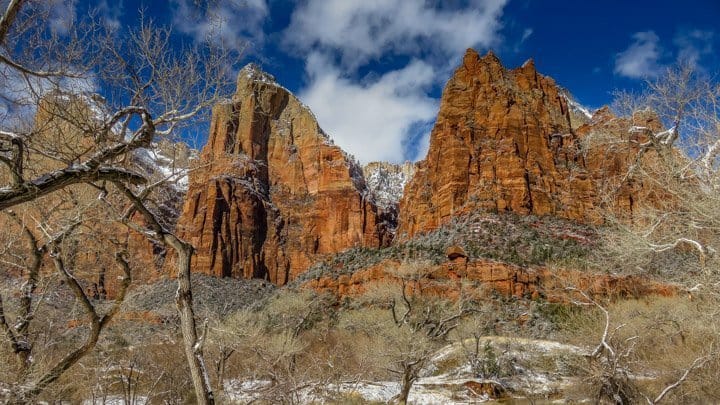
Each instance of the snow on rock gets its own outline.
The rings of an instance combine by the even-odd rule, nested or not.
[[[569,108],[572,126],[576,128],[581,125],[589,123],[596,111],[594,111],[584,106],[572,97],[572,96],[568,91],[563,89],[561,93],[567,102]]]
[[[164,180],[179,192],[184,194],[187,190],[188,182],[189,163],[193,156],[197,156],[197,151],[188,147],[185,143],[162,140],[160,142],[151,144],[150,148],[142,148],[135,150],[133,155],[137,164],[149,175],[152,176],[154,181]]]
[[[172,142],[165,139],[153,144],[146,148],[135,149],[132,154],[135,170],[144,173],[150,180],[149,185],[158,184],[154,192],[159,216],[168,229],[173,229],[180,215],[189,184],[190,162],[198,152],[181,142]]]
[[[582,114],[584,116],[589,119],[591,119],[593,115],[593,112],[589,109],[571,98],[567,96],[566,97],[566,98],[571,109],[578,113]]]
[[[371,195],[373,196],[378,207],[386,210],[397,206],[403,194],[404,187],[414,174],[415,170],[415,165],[411,162],[406,162],[402,164],[395,164],[383,162],[372,162],[363,167],[365,182]]]

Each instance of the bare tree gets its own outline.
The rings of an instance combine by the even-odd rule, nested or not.
[[[27,268],[14,322],[11,321],[10,314],[5,312],[3,303],[0,301],[0,324],[12,347],[18,361],[18,374],[14,389],[8,401],[12,403],[24,403],[34,400],[47,387],[59,379],[63,373],[93,349],[97,342],[101,332],[118,312],[123,301],[131,280],[130,267],[126,258],[127,254],[121,247],[115,255],[115,260],[124,275],[112,304],[106,309],[99,309],[97,304],[92,301],[82,284],[68,264],[75,261],[74,234],[80,230],[83,222],[80,217],[71,218],[63,224],[57,232],[53,232],[49,222],[38,222],[36,227],[40,229],[41,236],[35,235],[13,211],[7,213],[21,228],[27,242],[32,257]],[[71,347],[60,359],[39,362],[34,359],[41,356],[42,347],[35,344],[33,335],[36,331],[31,327],[41,302],[37,300],[34,293],[41,277],[41,264],[45,255],[49,257],[56,273],[68,287],[83,311],[89,325],[89,331],[83,342],[77,347]]]
[[[378,366],[397,376],[400,381],[400,391],[394,399],[399,403],[406,404],[413,385],[421,375],[431,357],[465,316],[474,312],[473,303],[464,294],[461,286],[459,297],[455,302],[423,291],[423,284],[429,280],[428,276],[433,267],[428,263],[421,261],[407,261],[389,272],[395,279],[393,283],[377,286],[369,291],[363,299],[375,306],[385,307],[384,310],[367,311],[352,327],[358,328],[377,340],[376,345],[379,349],[369,348],[380,352],[372,354],[378,361]]]
[[[608,401],[618,404],[626,404],[635,402],[644,398],[649,405],[654,405],[662,402],[672,391],[677,389],[686,382],[690,374],[718,356],[717,352],[711,352],[695,358],[690,364],[681,371],[679,377],[661,389],[657,395],[649,396],[642,392],[637,381],[638,377],[633,367],[640,335],[621,337],[619,332],[628,325],[623,323],[613,327],[610,311],[603,305],[582,291],[570,287],[569,290],[580,298],[572,302],[576,305],[591,307],[601,312],[604,322],[603,330],[598,344],[587,357],[589,366],[585,371],[587,379],[596,391],[594,399],[599,402]]]
[[[35,201],[44,201],[56,192],[77,184],[88,184],[104,199],[112,183],[132,205],[119,220],[127,224],[134,223],[136,212],[145,225],[130,225],[156,242],[174,249],[178,256],[178,305],[187,356],[198,403],[213,403],[213,393],[207,380],[202,354],[202,341],[195,324],[189,275],[192,246],[178,238],[149,206],[153,191],[163,184],[178,178],[177,173],[153,182],[134,162],[135,153],[149,147],[160,139],[177,137],[182,129],[192,128],[205,118],[207,110],[232,83],[228,73],[237,55],[212,39],[205,43],[188,46],[174,45],[172,30],[158,26],[140,14],[139,27],[120,33],[107,27],[93,16],[79,20],[65,32],[57,32],[48,23],[47,4],[28,0],[10,0],[0,19],[0,74],[10,86],[2,90],[0,98],[7,108],[0,131],[0,162],[4,168],[0,173],[0,210],[5,210]],[[40,246],[36,241],[29,241],[40,257],[46,253],[56,269],[65,279],[86,311],[92,327],[87,343],[65,358],[44,377],[23,391],[27,395],[36,395],[93,348],[102,329],[116,311],[100,316],[64,261],[61,247],[56,242]],[[51,119],[63,121],[65,131],[72,139],[42,137],[43,129],[31,122],[31,116],[42,113]],[[24,329],[11,332],[16,351],[22,356]],[[95,96],[92,92],[101,88],[106,97]],[[76,114],[76,105],[81,105],[86,114]]]
[[[620,181],[624,184],[633,184],[637,193],[631,218],[619,218],[608,211],[609,226],[599,230],[604,239],[591,257],[600,269],[643,274],[680,283],[685,287],[689,297],[697,305],[695,314],[711,325],[717,325],[717,311],[701,308],[700,301],[716,307],[720,293],[720,285],[717,281],[719,265],[717,251],[720,247],[720,86],[716,76],[708,75],[692,64],[682,63],[667,70],[657,78],[648,81],[640,94],[621,92],[617,94],[615,106],[622,117],[614,119],[615,128],[598,137],[613,142],[631,142],[634,158]],[[649,332],[637,332],[627,338],[618,338],[625,328],[623,323],[612,329],[609,309],[584,295],[580,301],[599,310],[605,318],[605,327],[601,342],[593,354],[596,374],[602,381],[606,391],[627,402],[622,388],[636,385],[629,373],[629,362],[640,349],[637,342],[645,339]],[[708,337],[702,352],[695,352],[689,365],[685,363],[677,374],[678,378],[668,384],[655,395],[640,394],[637,389],[628,389],[627,396],[633,393],[635,399],[655,403],[666,400],[673,391],[683,391],[691,376],[716,359],[715,336]],[[611,199],[619,187],[608,187],[608,193]],[[697,326],[693,333],[701,333]]]
[[[329,310],[327,297],[309,292],[298,292],[285,290],[270,299],[260,308],[242,310],[211,326],[210,343],[217,348],[216,365],[218,393],[227,378],[241,379],[248,387],[246,400],[296,403],[301,402],[301,393],[322,385],[329,379],[324,369],[334,367],[331,356],[317,359],[311,347],[320,343],[306,335],[315,325],[325,319]],[[229,363],[235,363],[233,373],[228,373]]]
[[[621,129],[631,134],[637,153],[623,180],[643,184],[643,194],[633,214],[634,220],[630,225],[625,221],[613,221],[622,231],[611,236],[623,247],[618,249],[618,253],[634,262],[645,257],[674,252],[694,251],[698,259],[698,265],[702,271],[713,269],[707,261],[713,260],[718,248],[719,203],[720,181],[718,162],[720,150],[720,84],[712,77],[702,74],[691,64],[681,64],[667,70],[665,74],[647,83],[645,91],[640,94],[618,93],[616,104],[619,111],[629,119],[629,126]],[[644,267],[640,262],[635,267]]]

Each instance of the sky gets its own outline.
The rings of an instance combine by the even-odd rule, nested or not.
[[[552,77],[584,105],[594,109],[611,102],[614,89],[638,90],[646,79],[656,77],[666,67],[682,59],[696,64],[701,70],[716,77],[720,71],[718,48],[720,44],[720,0],[607,0],[602,2],[543,0],[221,0],[211,3],[207,12],[198,13],[194,6],[199,0],[76,0],[72,1],[48,0],[57,2],[57,25],[73,20],[66,16],[95,5],[105,20],[121,28],[136,25],[139,8],[162,24],[171,24],[179,35],[200,42],[217,26],[223,39],[244,52],[244,63],[254,62],[276,77],[279,83],[293,92],[316,114],[321,127],[344,149],[364,163],[377,160],[396,162],[424,159],[442,90],[468,46],[484,53],[492,49],[509,69],[532,57],[539,72]]]

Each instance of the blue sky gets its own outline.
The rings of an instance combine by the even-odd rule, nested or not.
[[[545,0],[301,0],[220,0],[206,13],[197,13],[193,6],[194,0],[149,0],[89,1],[81,0],[70,7],[80,10],[90,5],[99,6],[104,17],[122,28],[136,23],[139,8],[144,7],[147,14],[161,22],[174,25],[176,32],[190,40],[200,40],[216,27],[223,38],[245,50],[245,62],[256,62],[297,95],[315,112],[321,125],[338,144],[364,162],[375,160],[401,161],[423,159],[442,88],[467,47],[473,47],[482,53],[492,48],[507,67],[516,67],[532,56],[539,71],[554,78],[584,105],[598,107],[611,101],[614,89],[638,89],[645,78],[651,78],[680,58],[689,59],[710,75],[720,73],[720,59],[716,56],[720,42],[720,0],[605,1],[601,2]]]

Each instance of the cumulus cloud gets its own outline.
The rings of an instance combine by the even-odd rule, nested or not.
[[[654,31],[636,32],[632,37],[633,43],[625,50],[617,54],[615,60],[615,73],[630,78],[640,78],[657,76],[660,72],[661,68],[659,61],[662,51],[659,42],[659,38]]]
[[[212,41],[221,42],[226,46],[239,51],[262,47],[266,38],[263,26],[269,14],[269,9],[265,0],[233,0],[210,2],[203,7],[199,7],[196,0],[170,0],[173,7],[173,21],[176,27],[182,32],[193,37],[197,41]]]
[[[310,106],[317,117],[321,125],[343,149],[353,154],[363,163],[378,160],[397,162],[417,156],[406,156],[404,149],[408,139],[418,135],[410,130],[416,129],[419,123],[427,124],[433,120],[437,112],[437,101],[426,94],[426,89],[436,80],[434,68],[421,60],[414,60],[402,69],[390,71],[379,77],[359,83],[343,76],[339,68],[333,65],[326,56],[318,52],[313,52],[308,56],[306,69],[310,79],[310,85],[299,94],[300,98]],[[427,132],[421,133],[417,142],[423,150],[418,150],[420,157],[424,157],[427,147]]]
[[[458,8],[436,7],[433,2],[422,0],[408,0],[398,1],[376,0],[351,1],[343,0],[308,0],[299,4],[292,15],[290,24],[284,34],[286,45],[299,51],[320,50],[338,57],[345,68],[354,69],[369,61],[377,59],[387,54],[408,55],[426,55],[429,49],[439,59],[455,56],[468,47],[488,47],[497,43],[500,25],[499,19],[507,0],[471,0],[466,7]]]
[[[299,95],[317,115],[320,124],[338,144],[364,162],[383,160],[397,162],[424,158],[428,147],[430,129],[437,113],[438,100],[427,95],[431,88],[442,84],[467,47],[486,48],[499,44],[502,12],[507,0],[470,0],[450,6],[447,2],[416,0],[393,1],[379,0],[350,1],[344,0],[305,0],[299,2],[292,14],[289,26],[282,34],[284,45],[288,50],[305,59],[308,81]],[[358,73],[372,70],[373,63],[399,60],[410,61],[379,76],[373,73],[364,75]]]

